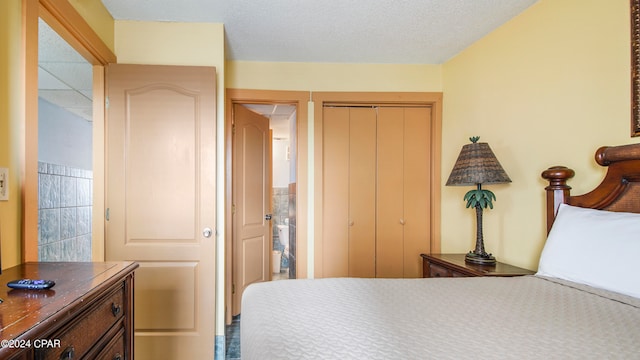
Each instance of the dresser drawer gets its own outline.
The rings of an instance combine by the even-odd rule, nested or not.
[[[125,347],[125,332],[123,327],[118,332],[115,337],[112,338],[102,351],[96,356],[91,358],[98,360],[125,360],[125,356],[126,352]]]
[[[98,300],[93,304],[88,305],[88,309],[77,317],[78,321],[73,322],[50,337],[52,339],[56,339],[60,340],[60,347],[45,349],[37,355],[39,359],[79,359],[91,349],[107,332],[115,324],[123,319],[125,292],[124,286],[121,284],[117,288],[111,291],[108,295]]]
[[[467,274],[459,272],[452,270],[451,273],[452,273],[452,277],[464,277],[475,276],[473,275]]]
[[[452,271],[444,267],[435,264],[431,264],[429,265],[430,273],[430,277],[452,277]]]

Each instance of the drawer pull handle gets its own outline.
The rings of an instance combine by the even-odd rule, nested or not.
[[[75,350],[73,346],[69,346],[62,352],[60,356],[60,360],[70,360],[74,358]]]
[[[111,311],[114,316],[118,316],[118,315],[121,311],[121,306],[119,304],[113,303],[112,304]]]
[[[118,353],[114,355],[113,360],[122,360],[122,355]]]

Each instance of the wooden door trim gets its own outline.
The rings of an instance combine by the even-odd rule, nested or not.
[[[82,17],[68,1],[50,0],[39,0],[40,6],[40,17],[44,20],[66,41],[87,60],[94,65],[100,64],[103,65],[116,62],[116,56],[93,30],[89,24]]]
[[[24,61],[22,69],[24,88],[24,107],[25,125],[21,137],[22,144],[21,157],[22,218],[21,225],[22,262],[38,261],[38,105],[38,18],[42,17],[54,30],[89,62],[94,65],[93,70],[93,123],[93,157],[94,179],[93,187],[92,258],[96,262],[104,259],[104,130],[104,66],[117,61],[116,57],[85,20],[67,0],[22,0],[22,18],[23,22],[22,55]]]
[[[233,105],[238,104],[271,104],[275,103],[295,105],[297,109],[296,122],[297,137],[296,196],[296,247],[297,256],[296,267],[297,278],[307,278],[307,229],[308,223],[307,212],[308,174],[307,170],[308,156],[308,104],[310,97],[308,92],[302,91],[256,90],[246,89],[234,89],[228,88],[225,92],[225,200],[225,241],[225,302],[227,306],[225,319],[227,324],[231,323],[231,309],[227,307],[232,304],[232,238],[233,234],[232,211],[232,164],[232,137]]]
[[[312,99],[314,107],[314,189],[323,189],[323,108],[325,104],[356,105],[426,105],[432,107],[431,138],[431,185],[430,240],[431,252],[440,252],[441,220],[441,158],[442,136],[442,93],[437,92],[313,92]],[[323,221],[322,216],[323,205],[322,200],[322,191],[315,191],[314,198],[314,271],[315,277],[323,277],[322,258],[322,225]]]
[[[23,76],[25,87],[25,99],[24,104],[25,126],[21,135],[23,143],[21,158],[22,218],[21,224],[22,240],[22,262],[38,261],[38,172],[37,168],[38,158],[38,58],[38,21],[39,13],[38,4],[29,0],[23,0],[23,44],[22,48],[24,61]]]

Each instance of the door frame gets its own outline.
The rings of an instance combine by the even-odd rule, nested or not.
[[[118,61],[115,55],[71,4],[66,0],[22,0],[23,40],[22,47],[24,92],[24,108],[25,124],[21,141],[23,141],[21,158],[22,166],[22,224],[21,228],[22,238],[22,262],[38,261],[38,79],[38,19],[41,18],[93,66],[93,174],[92,259],[96,261],[104,260],[104,164],[105,141],[104,116],[105,112],[104,77],[104,66]]]
[[[440,244],[441,228],[441,158],[442,136],[442,101],[443,97],[442,92],[313,92],[314,110],[314,188],[318,189],[314,195],[314,274],[317,279],[323,277],[322,257],[323,241],[322,225],[323,221],[322,213],[323,205],[322,197],[323,181],[323,108],[326,104],[357,105],[423,105],[432,107],[432,119],[430,131],[431,156],[430,193],[431,198],[430,225],[430,249],[432,253],[439,253],[441,248]]]
[[[296,123],[297,151],[296,178],[296,270],[297,278],[307,278],[307,260],[308,196],[308,106],[310,99],[309,92],[301,91],[257,90],[226,88],[225,93],[225,207],[225,303],[225,320],[227,324],[231,324],[232,303],[233,265],[233,216],[232,212],[233,178],[233,142],[233,105],[238,104],[284,104],[296,106]]]

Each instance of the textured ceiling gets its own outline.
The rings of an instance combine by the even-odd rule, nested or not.
[[[400,64],[440,64],[451,58],[468,46],[534,4],[538,0],[324,0],[320,1],[304,0],[101,0],[115,20],[167,21],[186,22],[212,22],[224,24],[227,47],[225,57],[230,60],[288,62],[389,63]]]
[[[92,119],[92,66],[43,21],[39,21],[39,61],[38,78],[39,96],[45,100],[69,111],[89,121]]]

